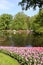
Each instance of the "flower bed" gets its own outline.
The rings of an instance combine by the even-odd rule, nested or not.
[[[21,64],[22,65],[43,65],[43,47],[28,47],[30,48],[26,47],[0,47],[0,49],[4,49],[9,51],[13,54],[8,54],[18,60]],[[17,54],[14,54],[15,53]]]

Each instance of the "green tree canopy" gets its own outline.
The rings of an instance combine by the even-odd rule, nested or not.
[[[12,15],[8,14],[2,14],[0,17],[0,30],[5,30],[9,29],[9,25],[12,20]]]
[[[26,15],[22,12],[20,12],[16,14],[12,23],[11,26],[12,29],[17,29],[15,30],[24,29],[28,29],[27,19],[27,15]]]
[[[28,8],[33,7],[34,10],[38,5],[39,9],[42,8],[43,8],[43,0],[23,0],[20,2],[18,3],[23,7],[21,8],[27,10]]]
[[[34,21],[33,22],[33,27],[34,31],[39,32],[39,33],[43,32],[43,9],[38,13],[40,14],[37,14]]]

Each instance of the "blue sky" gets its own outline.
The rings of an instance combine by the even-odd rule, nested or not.
[[[22,10],[21,6],[18,6],[18,2],[22,1],[20,0],[0,0],[0,15],[4,13],[12,14],[13,15],[17,14],[17,13],[22,11]],[[35,11],[31,8],[32,9],[29,9],[26,11],[23,12],[29,16],[32,16],[38,13],[39,11],[39,9],[37,7]]]

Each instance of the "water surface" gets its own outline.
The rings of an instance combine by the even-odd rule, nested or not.
[[[20,47],[18,46],[27,47],[35,47],[33,46],[37,47],[41,46],[39,47],[43,46],[43,33],[42,35],[38,35],[31,33],[32,34],[22,33],[21,34],[19,33],[14,34],[10,32],[9,33],[5,31],[0,31],[0,46],[15,46]]]

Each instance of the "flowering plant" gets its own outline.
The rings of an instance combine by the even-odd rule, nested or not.
[[[10,55],[16,59],[22,64],[20,65],[43,65],[43,47],[28,47],[30,48],[26,47],[1,47],[1,49],[5,49],[9,51],[10,51],[11,54]]]

